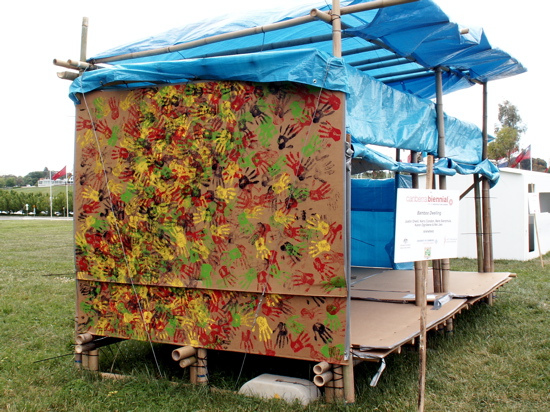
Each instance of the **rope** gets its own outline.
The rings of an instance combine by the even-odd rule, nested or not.
[[[307,130],[304,146],[308,144],[311,137],[311,131],[313,124],[313,118],[319,107],[322,93],[330,70],[330,61],[327,61],[324,78],[318,94],[314,110],[311,117],[311,121]],[[254,318],[250,330],[253,330],[256,324],[266,291],[267,285],[264,284],[257,308],[256,307]],[[235,388],[237,389],[244,367],[249,350],[247,347],[237,378]],[[303,157],[302,151],[299,151],[298,157],[300,165],[302,165]],[[268,263],[270,267],[274,262],[274,257],[271,253]],[[287,210],[291,201],[289,197],[286,203]],[[294,176],[292,183],[296,182],[298,176]],[[281,234],[279,231],[277,240],[281,239]]]
[[[125,247],[123,243],[119,225],[116,217],[114,220],[115,224],[115,228],[124,259],[128,275],[137,304],[140,315],[148,341],[150,345],[155,363],[160,375],[163,376],[156,354],[151,337],[150,332],[145,321],[143,310],[132,275]],[[93,134],[95,139],[102,168],[105,187],[108,195],[110,211],[115,218],[116,216],[112,199],[112,194],[109,188],[109,181],[106,170],[104,159],[99,142],[99,140],[90,108],[89,108],[85,94],[83,94],[83,100],[89,117],[93,126]],[[81,85],[85,70],[80,77]]]

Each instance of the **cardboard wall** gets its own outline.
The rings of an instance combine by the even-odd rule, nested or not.
[[[290,83],[258,84],[239,82],[205,82],[121,91],[98,91],[87,94],[77,108],[75,203],[77,217],[75,229],[80,331],[144,340],[146,327],[155,341],[310,359],[342,360],[345,335],[347,289],[344,271],[344,107],[343,94]]]

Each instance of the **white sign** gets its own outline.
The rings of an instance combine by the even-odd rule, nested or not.
[[[529,213],[531,214],[540,213],[540,208],[539,193],[528,193],[528,199]]]
[[[396,263],[458,257],[458,232],[459,196],[458,191],[451,190],[398,189],[397,194],[395,242],[394,260]]]

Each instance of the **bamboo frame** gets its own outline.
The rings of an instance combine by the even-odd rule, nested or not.
[[[419,284],[419,296],[417,297],[420,301],[421,305],[419,345],[419,378],[418,385],[419,389],[418,398],[418,411],[424,411],[425,397],[426,375],[427,340],[427,328],[426,324],[427,320],[427,281],[428,261],[421,261],[421,278]],[[427,159],[426,188],[431,189],[433,182],[433,156],[428,154]]]
[[[493,252],[492,229],[490,197],[490,186],[487,178],[482,178],[482,198],[483,246],[484,251],[483,258],[483,272],[494,272]],[[487,159],[487,154],[488,136],[487,129],[488,125],[487,94],[487,83],[483,83],[483,118],[482,127],[483,143],[482,160]]]
[[[332,18],[326,13],[314,9],[308,15],[287,20],[280,22],[262,26],[235,31],[235,32],[212,36],[176,45],[140,52],[130,53],[102,58],[95,59],[93,63],[106,63],[116,61],[133,59],[152,56],[185,50],[209,44],[245,37],[252,35],[274,31],[296,26],[314,21],[318,18],[328,23],[332,23]],[[395,5],[404,4],[419,1],[417,0],[376,0],[371,2],[341,8],[341,14],[347,14],[387,7]],[[330,19],[325,19],[327,15]]]

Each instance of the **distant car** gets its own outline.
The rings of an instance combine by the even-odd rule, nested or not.
[[[36,214],[33,212],[29,212],[28,214],[29,216],[33,216]]]
[[[18,215],[22,215],[25,213],[21,210],[15,212],[12,214]]]
[[[57,211],[53,213],[55,214],[53,215],[60,217],[58,216],[62,216],[62,213]]]
[[[46,211],[41,211],[40,214],[42,215],[46,215],[49,213]]]
[[[0,211],[0,215],[8,215],[9,213],[5,211]]]

